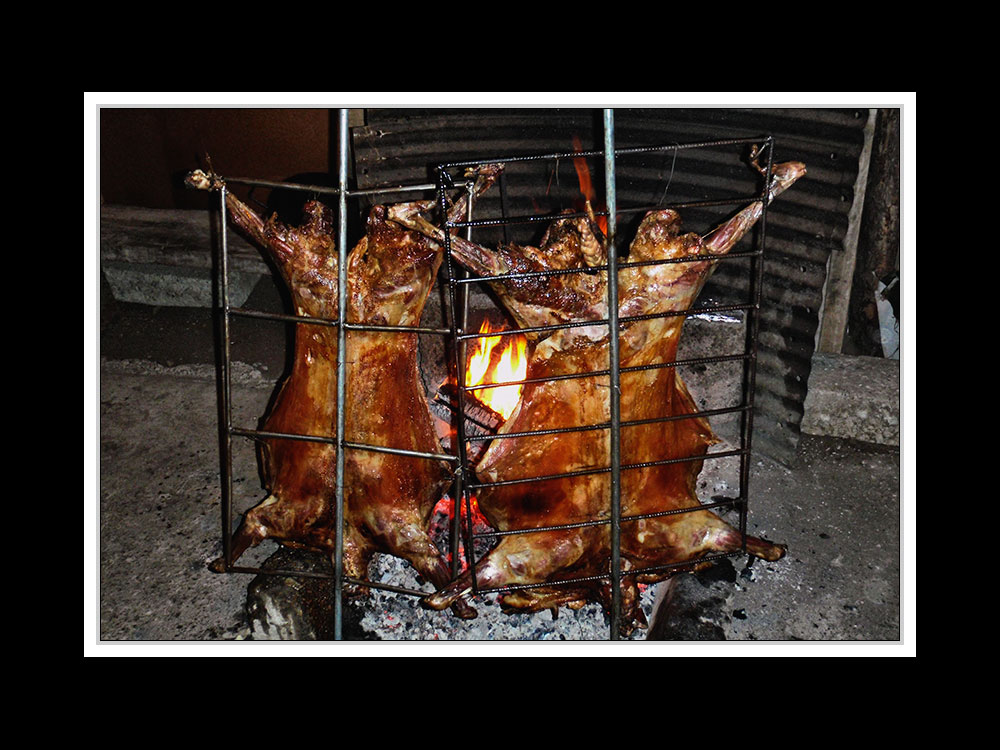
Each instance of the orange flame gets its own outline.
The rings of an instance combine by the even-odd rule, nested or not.
[[[478,339],[476,350],[470,355],[466,375],[466,386],[472,386],[487,383],[508,382],[522,380],[526,377],[527,371],[526,338],[522,335],[518,334],[511,336],[483,336]],[[480,401],[507,420],[511,416],[521,397],[523,385],[510,385],[500,387],[476,390],[471,393]],[[480,329],[480,334],[503,330],[502,328],[492,329],[489,320],[485,320]],[[503,338],[508,341],[501,351],[499,358],[494,357],[493,352]]]

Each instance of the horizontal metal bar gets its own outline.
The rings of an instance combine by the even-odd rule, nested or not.
[[[656,466],[672,464],[700,460],[715,459],[727,457],[743,455],[749,452],[744,449],[735,449],[728,451],[723,451],[706,453],[702,456],[695,456],[670,459],[663,459],[654,461],[629,464],[623,464],[621,469],[641,469]]]
[[[473,539],[520,535],[552,531],[559,531],[598,526],[610,524],[610,518],[589,521],[540,527],[502,531],[484,532],[473,534]],[[630,522],[672,515],[710,510],[714,508],[735,505],[742,502],[742,498],[730,498],[720,501],[715,501],[690,508],[672,509],[672,510],[622,516],[621,522]]]
[[[231,427],[229,431],[232,435],[236,435],[253,439],[288,439],[336,445],[337,441],[335,437],[278,432]]]
[[[378,582],[366,581],[346,576],[343,579],[344,582],[375,589],[420,597],[425,597],[429,595],[429,592]]]
[[[604,422],[595,424],[560,428],[550,428],[542,430],[467,436],[467,441],[480,441],[539,436],[607,429],[611,428],[610,422]],[[621,427],[635,426],[703,417],[742,412],[750,407],[744,405],[699,411],[690,413],[637,420],[625,420],[620,423]]]
[[[248,178],[234,177],[221,178],[227,185],[232,183],[263,187],[279,188],[329,194],[340,194],[340,187],[321,186],[297,183],[282,182]]]
[[[501,587],[487,588],[479,588],[478,594],[499,593],[505,593],[514,591],[556,586],[557,587],[575,584],[593,582],[604,580],[609,580],[609,575],[587,576],[569,579],[531,584],[513,584]]]
[[[587,213],[581,212],[572,213],[568,212],[559,214],[530,215],[462,221],[446,221],[445,225],[449,230],[467,227],[482,227],[556,221],[560,220],[587,217]],[[760,202],[765,199],[759,195],[747,195],[732,198],[675,202],[616,209],[616,215],[641,213],[656,210],[722,206],[729,205],[742,205],[747,203]],[[607,216],[609,212],[594,210],[594,216]]]
[[[470,483],[466,486],[471,490],[492,487],[507,486],[517,484],[546,481],[605,473],[610,473],[610,466],[605,468],[585,469],[569,472],[526,478],[484,483]],[[693,461],[714,459],[740,455],[746,452],[742,449],[733,449],[735,450],[710,453],[702,455],[652,461],[621,465],[621,471],[646,468],[656,466]]]
[[[254,439],[286,439],[329,444],[335,446],[337,442],[336,438],[332,437],[258,430],[252,430],[234,427],[230,429],[231,434]],[[343,446],[349,449],[370,451],[410,457],[457,462],[458,458],[449,454],[442,454],[409,450],[344,441]]]
[[[743,550],[738,550],[732,552],[706,556],[686,561],[632,569],[623,573],[624,576],[631,576],[646,575],[671,569],[695,564],[699,564],[729,558],[746,554]]]
[[[296,323],[337,326],[339,321],[312,317],[280,313],[273,313],[242,308],[230,308],[230,314],[246,317]],[[357,331],[415,333],[424,334],[447,335],[451,333],[450,329],[427,327],[399,326],[351,323],[345,323],[345,329]]]
[[[684,508],[661,511],[627,517],[628,520],[640,520],[701,511],[715,508],[740,505],[745,503],[745,498],[739,497],[734,498],[727,498],[703,504],[690,508]]]
[[[253,186],[286,189],[338,195],[341,191],[339,187],[334,187],[246,178],[234,177],[226,177],[222,180],[228,184],[233,183]],[[367,196],[405,192],[434,190],[437,186],[433,183],[420,183],[422,184],[386,186],[344,191],[347,197]]]
[[[731,361],[737,361],[747,359],[753,355],[747,353],[742,354],[722,355],[700,357],[681,359],[663,363],[655,363],[644,365],[632,366],[621,368],[621,372],[634,372],[665,368],[670,367],[687,366],[703,364],[713,364]]]
[[[709,306],[698,308],[691,308],[680,311],[672,311],[631,316],[624,316],[619,319],[622,323],[627,323],[669,317],[702,315],[703,314],[717,312],[734,312],[744,310],[752,310],[756,308],[756,304],[744,304]]]
[[[501,587],[479,589],[479,594],[494,593],[503,593],[522,590],[551,587],[562,587],[577,584],[606,580],[610,580],[610,574],[579,577],[577,578],[531,584],[513,584]],[[742,550],[733,552],[711,555],[679,562],[620,571],[619,578],[634,577],[659,572],[673,568],[682,567],[729,558],[745,554]]]
[[[346,448],[391,454],[403,456],[455,462],[459,460],[457,456],[452,455],[393,448],[345,441],[343,446]]]
[[[577,321],[561,324],[557,324],[524,328],[516,328],[499,331],[491,331],[488,337],[513,335],[520,333],[542,332],[573,328],[578,327],[607,325],[607,319],[600,319],[591,321]],[[475,339],[485,337],[481,331],[476,333],[460,333],[455,337],[460,341]]]
[[[487,276],[472,276],[465,278],[457,278],[452,281],[456,284],[466,284],[476,282],[488,283],[497,281],[559,275],[602,272],[608,269],[608,265],[599,265],[558,269],[549,269],[537,271],[517,272]],[[741,253],[728,253],[720,255],[691,255],[678,258],[656,259],[643,261],[623,262],[617,265],[619,271],[630,268],[683,263],[709,262],[757,257],[761,255],[761,250]]]
[[[763,254],[761,250],[738,253],[728,253],[721,255],[709,255],[688,256],[680,258],[656,259],[641,261],[624,262],[619,264],[619,270],[633,268],[680,263],[703,261],[729,260],[733,259],[754,258]]]
[[[287,322],[322,325],[336,327],[339,321],[311,317],[280,313],[272,313],[242,308],[229,308],[229,314],[238,316]]]
[[[354,190],[347,190],[347,197],[367,196],[393,193],[414,191],[435,190],[437,186],[433,183],[423,183],[425,184],[386,186]]]
[[[718,312],[729,312],[756,309],[754,304],[740,304],[738,305],[726,305],[708,306],[675,311],[670,311],[631,316],[623,316],[618,319],[621,324],[669,317],[690,316]],[[488,337],[505,336],[527,333],[542,332],[590,326],[606,326],[610,323],[607,318],[593,320],[573,321],[566,323],[532,327],[506,329],[499,331],[490,331]],[[485,337],[481,331],[476,333],[464,333],[457,336],[458,340],[468,340]]]
[[[638,426],[642,425],[704,417],[743,412],[750,408],[748,405],[738,405],[740,406],[726,407],[699,411],[691,413],[635,420],[628,420],[621,422],[622,427],[633,426]]]
[[[751,137],[693,142],[682,144],[677,143],[658,146],[618,148],[614,149],[614,155],[630,155],[701,148],[706,148],[730,145],[753,144],[769,141],[770,136]],[[474,160],[446,163],[439,165],[439,169],[475,166],[498,163],[511,163],[595,156],[603,156],[605,150],[592,150],[588,151],[558,152],[544,154],[479,160]]]
[[[572,274],[592,272],[607,271],[607,266],[605,265],[590,267],[577,267],[565,269],[552,269],[539,271],[521,272],[493,275],[495,276],[473,276],[453,279],[451,283],[458,284],[466,284],[476,282],[488,282],[545,276]]]
[[[262,568],[244,565],[235,565],[226,569],[226,573],[248,573],[254,575],[280,575],[301,578],[331,579],[335,577],[332,571],[328,573],[304,570],[296,570],[288,568]],[[345,576],[343,581],[358,586],[420,597],[428,596],[428,592],[372,581],[365,581]],[[480,589],[479,593],[491,593],[526,588],[538,588],[542,586],[557,586],[601,580],[609,576],[587,576],[562,581],[534,584],[525,584],[492,589]],[[691,564],[695,562],[704,562],[739,555],[743,552],[731,552],[727,554],[645,568],[639,568],[627,571],[624,575],[632,575]],[[475,538],[483,535],[477,534]]]
[[[335,579],[335,574],[332,570],[328,573],[316,571],[307,571],[279,568],[264,568],[249,566],[234,566],[227,569],[227,573],[241,573],[271,575],[281,575],[293,577],[320,579]],[[422,597],[428,596],[429,592],[377,582],[367,581],[344,576],[343,582],[375,589]]]
[[[692,358],[662,363],[654,363],[646,365],[634,366],[620,368],[620,372],[624,373],[700,364],[710,364],[748,359],[752,354],[740,354],[738,355],[722,355],[711,357]],[[569,373],[547,377],[531,378],[515,381],[504,381],[495,383],[461,386],[462,390],[467,392],[499,387],[591,377],[607,376],[611,371],[603,370],[578,373]]]
[[[344,328],[351,331],[386,332],[417,333],[425,334],[446,335],[451,333],[451,329],[426,327],[401,326],[347,323]]]

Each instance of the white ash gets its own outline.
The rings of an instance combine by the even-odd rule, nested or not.
[[[577,611],[562,607],[554,620],[551,611],[508,614],[502,612],[494,594],[478,595],[471,600],[479,615],[473,620],[460,620],[448,610],[439,612],[423,608],[415,596],[371,589],[371,595],[364,605],[367,611],[360,623],[363,630],[383,640],[444,641],[564,641],[610,640],[610,620],[598,603],[590,603]],[[433,586],[418,581],[413,568],[400,559],[387,555],[376,555],[370,569],[371,580],[431,592]],[[641,594],[641,603],[647,619],[651,618],[656,586],[648,586]],[[630,640],[643,640],[646,632],[640,629],[631,634]]]

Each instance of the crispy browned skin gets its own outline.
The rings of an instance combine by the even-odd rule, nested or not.
[[[344,574],[365,581],[373,553],[386,552],[407,560],[438,589],[450,580],[450,570],[428,534],[432,511],[452,476],[446,462],[353,448],[345,453]],[[344,438],[349,442],[441,454],[418,370],[416,333],[348,331],[346,338],[347,397]],[[262,443],[261,460],[268,498],[248,512],[233,539],[232,560],[267,537],[288,546],[315,549],[332,555],[335,550],[336,447],[330,444],[288,439],[268,439]],[[369,216],[366,234],[348,256],[348,322],[380,325],[417,326],[442,258],[441,247],[434,241],[386,220],[386,207],[375,206]],[[273,257],[290,291],[297,314],[335,320],[338,312],[337,259],[334,225],[328,208],[315,201],[305,205],[306,221],[298,228],[285,227],[273,217],[265,222],[230,193],[226,204],[233,222]],[[330,326],[297,323],[293,367],[263,425],[263,430],[335,438],[337,413],[337,328]],[[202,175],[188,182],[206,190],[222,185]],[[452,606],[458,616],[475,617],[475,610],[458,600]],[[498,172],[487,170],[477,188],[478,193],[490,185]],[[464,198],[452,210],[464,211]],[[214,568],[224,569],[221,559]]]
[[[689,309],[714,265],[712,257],[728,252],[760,215],[761,204],[756,202],[706,237],[678,232],[680,221],[675,211],[655,211],[645,217],[631,246],[629,261],[698,256],[704,261],[624,269],[619,275],[621,317]],[[546,583],[607,573],[611,550],[608,525],[507,536],[475,566],[479,588]],[[478,489],[479,508],[499,530],[527,529],[610,517],[609,473]],[[709,510],[622,523],[621,550],[625,570],[693,561],[708,554],[740,551],[742,535]],[[495,482],[607,467],[610,462],[609,429],[494,440],[475,469],[481,482]],[[609,422],[609,377],[590,377],[526,384],[518,407],[501,429],[502,434]],[[622,471],[621,499],[623,516],[700,506],[694,487],[703,462],[697,460]],[[565,313],[549,306],[569,298],[579,320],[606,318],[605,276],[559,275],[550,294],[532,294],[526,285],[494,284],[506,287],[501,297],[519,321],[538,326]],[[705,418],[694,418],[621,428],[621,460],[623,465],[702,455],[717,440]],[[609,368],[607,327],[600,325],[560,330],[537,343],[526,375],[530,379]],[[621,375],[621,420],[626,421],[692,413],[698,410],[675,368],[669,367]],[[625,324],[619,339],[621,368],[674,361],[684,318],[676,316]],[[534,611],[564,604],[576,608],[592,600],[610,606],[610,583],[599,581],[512,591],[502,596],[501,605],[507,610]],[[622,630],[626,633],[645,625],[636,583],[663,580],[678,571],[672,569],[624,577]],[[455,254],[479,273],[514,271],[510,248],[494,253],[461,245]],[[424,603],[440,609],[471,589],[471,570]],[[800,163],[776,166],[772,198],[806,172]],[[784,547],[747,536],[747,552],[773,561],[784,555]],[[531,259],[552,257],[544,245],[524,254]]]

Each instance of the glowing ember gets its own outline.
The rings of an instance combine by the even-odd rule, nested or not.
[[[431,535],[447,562],[451,563],[451,556],[448,544],[451,532],[451,525],[454,518],[454,503],[451,497],[446,494],[438,502],[433,511],[431,525]],[[471,533],[480,535],[495,530],[479,508],[476,496],[472,493],[469,497],[472,524]],[[475,558],[480,558],[496,544],[497,537],[480,537],[474,541],[473,547]],[[467,563],[464,543],[461,534],[458,543],[458,555],[460,562],[460,568],[463,572],[467,567]],[[470,516],[464,501],[459,504],[462,526],[466,529]]]
[[[526,338],[518,334],[510,336],[483,336],[477,339],[477,349],[470,355],[466,375],[466,386],[472,386],[488,383],[498,383],[524,380],[527,372]],[[518,384],[472,391],[473,396],[506,419],[511,415],[520,399],[523,386]],[[491,328],[489,320],[485,320],[480,329],[480,334],[503,330]],[[497,358],[493,352],[499,345],[502,338],[507,342]]]

